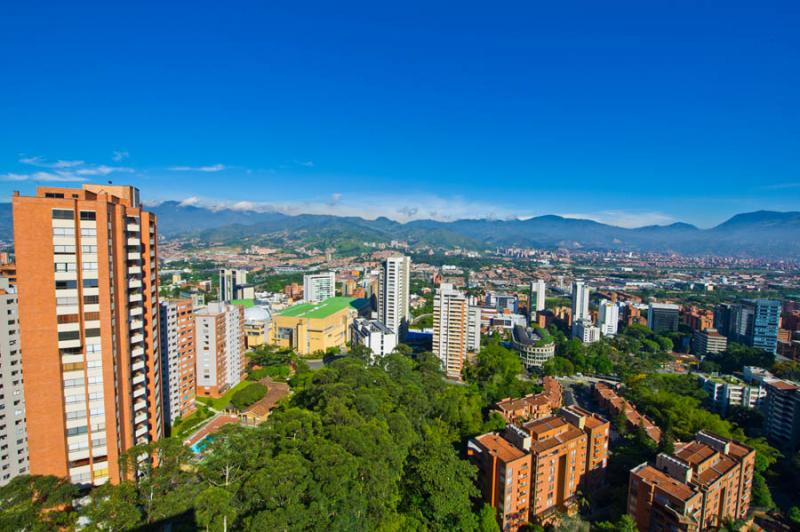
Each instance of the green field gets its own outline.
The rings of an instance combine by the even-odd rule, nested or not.
[[[279,313],[279,316],[315,319],[325,318],[344,309],[351,307],[357,309],[363,304],[364,300],[347,297],[333,297],[318,303],[304,303],[292,306]]]
[[[229,403],[232,397],[236,392],[250,385],[250,381],[244,380],[227,391],[224,395],[216,399],[204,397],[198,397],[197,401],[202,403],[216,410],[222,411]]]

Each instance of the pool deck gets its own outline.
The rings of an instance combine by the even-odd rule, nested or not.
[[[218,414],[212,418],[199,429],[183,441],[184,445],[191,447],[205,437],[217,431],[225,425],[232,423],[239,423],[239,419],[237,416],[226,414]]]

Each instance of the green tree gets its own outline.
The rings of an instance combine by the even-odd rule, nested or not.
[[[141,524],[142,516],[138,503],[138,496],[135,486],[131,483],[126,481],[118,485],[105,484],[94,489],[91,494],[91,501],[85,509],[84,513],[91,523],[85,529],[103,531],[118,531],[133,530]]]
[[[22,475],[12,479],[8,484],[0,489],[0,530],[32,530],[37,531],[54,530],[71,527],[75,523],[76,515],[71,506],[78,493],[78,489],[67,480],[53,476],[40,476]]]
[[[267,392],[267,387],[260,383],[252,383],[247,386],[237,391],[231,398],[231,404],[238,410],[243,410],[263,398]]]
[[[195,513],[196,521],[199,526],[204,527],[206,531],[215,530],[227,531],[235,520],[236,514],[236,509],[234,505],[234,495],[227,490],[219,487],[211,486],[199,493],[194,500]]]
[[[479,515],[479,524],[478,528],[479,532],[500,532],[500,528],[497,521],[496,510],[488,504],[482,504]]]

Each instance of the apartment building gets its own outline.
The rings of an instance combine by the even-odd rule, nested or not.
[[[546,286],[544,280],[540,279],[530,282],[529,311],[529,315],[532,317],[535,313],[540,312],[545,310],[546,302]]]
[[[198,396],[213,397],[220,397],[229,389],[239,384],[244,375],[246,364],[245,354],[244,307],[221,302],[213,302],[208,305],[195,311],[196,379],[196,392]]]
[[[599,341],[601,336],[601,332],[600,328],[592,324],[591,320],[582,319],[573,322],[572,329],[572,337],[578,339],[583,343],[593,343]]]
[[[694,330],[692,338],[692,349],[693,353],[699,356],[705,356],[709,354],[715,354],[723,352],[727,349],[727,338],[721,334],[714,328],[707,328],[703,330]]]
[[[7,277],[0,277],[0,486],[4,486],[15,477],[29,472],[27,437],[25,425],[25,405],[23,385],[22,362],[20,348],[18,310],[16,289]]]
[[[800,385],[789,381],[771,378],[765,378],[764,382],[767,392],[765,408],[765,432],[770,442],[783,451],[790,453],[800,448]]]
[[[334,271],[324,272],[304,275],[303,290],[304,298],[306,302],[317,303],[336,296],[336,279]]]
[[[572,286],[572,302],[571,306],[572,312],[572,317],[573,321],[589,320],[591,319],[589,307],[590,288],[581,280],[575,280]]]
[[[442,283],[435,293],[433,305],[433,352],[440,360],[443,368],[448,378],[455,379],[461,379],[461,371],[469,353],[473,353],[480,347],[480,335],[479,326],[480,309],[471,306],[467,297],[464,293],[447,283]]]
[[[468,445],[468,456],[478,468],[478,480],[483,499],[496,510],[498,522],[503,530],[517,531],[526,522],[548,523],[557,516],[557,512],[574,506],[579,488],[589,489],[602,482],[607,461],[607,445],[609,434],[609,423],[601,417],[577,407],[566,407],[560,414],[526,422],[520,427],[510,423],[501,433],[487,433],[471,440]]]
[[[17,267],[20,333],[31,474],[63,476],[78,484],[97,484],[120,481],[119,456],[136,444],[152,442],[162,436],[163,424],[159,331],[156,216],[141,208],[138,190],[132,186],[85,185],[80,189],[39,187],[35,196],[13,195],[14,236]]]
[[[648,308],[647,325],[654,333],[673,332],[678,330],[680,308],[678,305],[670,304],[651,303]]]
[[[161,301],[160,308],[161,340],[161,360],[163,391],[164,421],[170,425],[177,419],[189,414],[195,410],[196,380],[196,357],[194,307],[191,299]]]
[[[754,466],[756,454],[754,450],[736,441],[724,438],[702,430],[693,441],[676,445],[672,456],[661,452],[657,457],[655,466],[644,463],[633,469],[630,474],[627,509],[641,531],[661,530],[699,531],[713,529],[722,525],[724,521],[745,518],[749,510]]]
[[[762,349],[772,353],[776,353],[778,333],[780,324],[781,304],[779,300],[755,299],[753,300],[745,300],[731,308],[730,312],[729,333],[730,338],[743,343],[749,346]]]
[[[723,376],[711,375],[698,375],[698,379],[702,386],[709,396],[709,400],[713,403],[716,410],[725,415],[731,407],[738,406],[749,408],[761,407],[765,400],[767,393],[766,387],[761,385],[749,385],[735,377],[728,375]]]
[[[621,414],[625,417],[628,430],[637,430],[640,426],[651,440],[657,443],[661,442],[662,430],[651,420],[647,417],[639,413],[635,407],[618,395],[613,387],[603,382],[597,382],[594,386],[594,395],[600,409],[612,416],[616,416]]]
[[[540,419],[551,415],[562,405],[562,389],[560,384],[554,377],[544,376],[543,381],[543,392],[536,394],[530,394],[520,398],[505,398],[495,404],[494,409],[509,423],[519,423],[535,419]]]
[[[235,299],[240,298],[240,291],[247,286],[247,271],[239,269],[230,269],[224,268],[219,270],[219,292],[218,297],[221,302],[230,302]]]
[[[404,256],[386,258],[382,264],[378,284],[378,318],[388,327],[397,333],[402,341],[407,329],[409,316],[409,295],[411,262],[409,257]]]
[[[598,323],[602,336],[612,336],[617,335],[620,316],[618,304],[609,300],[604,299],[600,301],[598,308]]]

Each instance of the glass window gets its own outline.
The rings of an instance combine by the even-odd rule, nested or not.
[[[74,220],[74,211],[70,210],[58,209],[53,209],[52,214],[52,219],[59,219]]]

